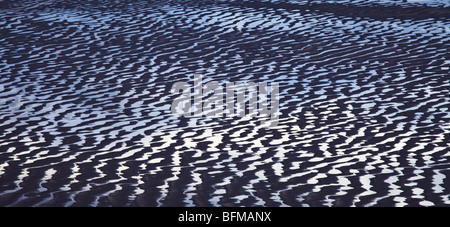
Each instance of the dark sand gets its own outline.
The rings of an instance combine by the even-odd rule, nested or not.
[[[359,4],[314,2],[310,4],[243,1],[188,1],[74,1],[0,1],[0,206],[448,206],[450,202],[450,109],[450,8],[401,4]],[[279,82],[281,114],[277,128],[259,128],[259,121],[251,118],[218,119],[174,117],[170,112],[170,104],[176,96],[170,93],[171,85],[178,81],[190,82],[194,73],[202,73],[206,79],[221,82]]]

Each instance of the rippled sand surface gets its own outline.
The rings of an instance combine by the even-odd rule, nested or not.
[[[0,206],[445,206],[450,204],[450,11],[441,0],[430,3],[393,1],[257,1],[125,1],[88,0],[22,1],[2,0],[0,4]],[[205,81],[232,82],[278,82],[280,86],[280,115],[278,127],[262,128],[259,121],[250,117],[228,119],[184,118],[172,115],[169,107],[176,96],[170,93],[171,84],[180,81],[191,82],[195,73],[203,73]]]

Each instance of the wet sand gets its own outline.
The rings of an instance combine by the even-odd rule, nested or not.
[[[412,4],[327,2],[277,1],[118,1],[112,4],[101,1],[42,1],[38,3],[1,1],[0,9],[0,206],[399,206],[448,206],[450,202],[450,145],[450,55],[450,8]],[[280,117],[278,127],[264,128],[253,118],[214,119],[177,117],[170,113],[170,105],[176,96],[170,93],[171,86],[178,81],[191,82],[195,73],[202,73],[206,80],[222,82],[278,82],[280,86]]]

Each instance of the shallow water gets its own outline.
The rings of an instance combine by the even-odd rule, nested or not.
[[[7,206],[442,206],[450,204],[450,74],[450,31],[449,8],[388,1],[382,5],[358,1],[317,2],[307,5],[305,1],[138,1],[73,1],[27,1],[0,5],[0,205]],[[175,96],[169,91],[177,80],[191,83],[195,73],[203,73],[205,81],[232,82],[278,82],[280,86],[280,116],[277,127],[263,128],[259,120],[251,117],[214,119],[176,117],[169,110]]]

